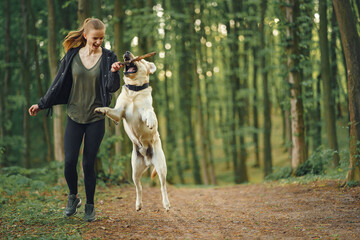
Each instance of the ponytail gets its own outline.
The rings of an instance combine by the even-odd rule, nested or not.
[[[101,20],[94,18],[89,18],[85,19],[82,25],[77,31],[73,31],[69,32],[67,36],[65,38],[63,44],[65,51],[66,52],[72,48],[80,47],[84,47],[86,44],[86,40],[83,35],[85,31],[86,34],[89,30],[100,30],[105,29],[105,25],[104,24]]]

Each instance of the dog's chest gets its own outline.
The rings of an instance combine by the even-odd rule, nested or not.
[[[125,113],[125,117],[127,121],[132,121],[134,117],[134,104],[135,103],[131,102],[126,106]]]

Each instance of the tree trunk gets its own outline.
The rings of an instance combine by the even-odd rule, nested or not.
[[[165,75],[164,83],[165,105],[166,131],[166,142],[165,149],[166,147],[168,167],[175,168],[181,184],[185,184],[185,181],[183,172],[183,168],[182,164],[181,159],[177,154],[178,151],[176,145],[176,131],[174,131],[176,122],[175,120],[173,108],[172,110],[170,106],[173,103],[175,106],[174,99],[170,97],[172,96],[171,91],[173,84],[174,79],[171,79]],[[170,40],[169,33],[170,33],[165,27],[164,32],[163,46]],[[165,12],[171,9],[171,4],[164,0],[162,4]],[[164,63],[164,68],[165,74],[168,69],[171,69],[167,60]],[[165,50],[165,56],[170,55],[170,50]],[[169,171],[171,175],[175,175],[175,173],[171,173],[174,171]]]
[[[299,62],[298,58],[299,54],[299,31],[298,27],[297,18],[299,15],[299,0],[285,0],[285,4],[284,8],[285,16],[287,20],[286,35],[287,41],[288,41],[286,50],[288,55],[287,62],[289,73],[289,82],[291,86],[291,101],[290,99],[291,107],[291,115],[292,137],[293,148],[292,151],[292,165],[293,171],[297,169],[299,165],[305,162],[307,157],[306,155],[305,132],[304,128],[303,111],[303,105],[301,97],[301,80],[300,73],[298,69]]]
[[[340,98],[341,88],[338,83],[338,73],[336,48],[337,36],[338,32],[337,27],[336,15],[334,9],[332,9],[331,24],[331,30],[332,28],[331,36],[330,49],[331,69],[332,77],[333,75],[332,82],[332,89],[335,90],[336,100],[336,107],[337,111],[336,118],[338,118],[342,117],[341,100]]]
[[[205,61],[207,72],[211,72],[213,74],[205,82],[205,88],[206,102],[205,106],[206,110],[206,114],[205,118],[207,119],[206,129],[207,135],[206,139],[206,143],[209,154],[209,171],[211,184],[216,186],[217,182],[215,170],[214,155],[214,143],[213,138],[214,140],[213,134],[215,115],[215,111],[213,108],[213,96],[219,96],[214,86],[215,81],[214,76],[214,62],[208,63]],[[209,53],[206,46],[203,47],[204,55],[205,59],[209,59]],[[206,23],[210,26],[210,22],[211,16],[207,14]],[[212,47],[210,57],[214,58],[215,54],[214,47]],[[204,37],[205,36],[206,32],[203,32]],[[205,29],[204,25],[201,29]]]
[[[37,35],[36,22],[35,16],[31,5],[30,2],[27,2],[29,11],[31,15],[32,21],[31,19],[32,27],[32,33],[34,37],[33,42],[34,59],[35,65],[36,78],[39,97],[43,96],[43,92],[41,84],[40,71],[40,66],[38,52],[39,54],[38,48],[38,44],[36,40]],[[46,159],[49,163],[52,159],[52,150],[50,136],[50,130],[49,130],[47,118],[45,114],[42,114],[43,125],[44,131],[44,137],[45,143],[47,147],[47,154]]]
[[[313,98],[316,99],[314,109],[314,122],[315,126],[314,129],[313,146],[313,150],[319,149],[317,148],[320,147],[322,143],[321,133],[322,129],[321,118],[321,106],[320,102],[321,92],[321,84],[320,75],[316,80],[316,96]]]
[[[259,143],[259,142],[257,130],[259,129],[258,111],[257,106],[258,102],[257,97],[257,71],[258,67],[257,58],[257,46],[253,46],[252,49],[253,59],[253,92],[254,90],[253,99],[253,110],[252,108],[253,116],[253,123],[254,129],[253,138],[255,157],[255,162],[254,167],[260,167]]]
[[[194,92],[192,86],[193,86],[192,81],[195,78],[193,69],[190,68],[187,72],[187,76],[185,88],[184,90],[189,97],[187,97],[186,105],[187,119],[187,123],[189,127],[188,130],[188,136],[190,136],[190,145],[193,162],[193,172],[195,181],[197,184],[204,183],[200,180],[202,175],[200,174],[201,168],[199,164],[199,159],[197,151],[197,148],[194,125],[195,125],[193,121],[194,117],[192,113],[192,105]],[[189,53],[185,57],[187,60],[189,66],[196,65],[195,60],[195,52],[193,52],[193,49],[190,49],[185,46],[185,42],[183,42],[184,46],[184,53]],[[186,29],[188,32],[188,39],[192,43],[192,38],[194,33],[193,31],[192,22]],[[190,3],[190,17],[195,13],[192,9],[194,9],[193,3]],[[188,58],[189,55],[194,57]],[[189,7],[187,4],[185,8]]]
[[[203,113],[203,103],[201,99],[202,98],[201,94],[200,81],[199,76],[197,72],[198,66],[196,59],[202,59],[201,48],[198,41],[195,41],[195,38],[202,38],[194,31],[192,27],[191,34],[193,37],[191,48],[192,48],[192,53],[196,56],[193,61],[192,66],[192,72],[194,85],[195,89],[196,101],[197,108],[196,108],[198,128],[200,129],[200,143],[202,155],[200,158],[202,178],[202,180],[205,185],[209,185],[210,182],[208,169],[209,157],[206,141],[207,137],[206,125]],[[193,3],[191,3],[191,22],[195,23],[195,8]],[[202,6],[200,6],[200,13],[201,11]]]
[[[92,7],[91,12],[93,13],[88,15],[91,15],[101,20],[102,20],[103,15],[102,12],[102,7],[101,9],[102,1],[100,0],[92,0],[91,5],[91,9]],[[116,4],[114,0],[114,13],[115,11],[115,4]],[[116,42],[116,39],[115,40]]]
[[[246,133],[245,129],[247,128],[249,121],[248,114],[249,116],[249,102],[248,93],[249,91],[247,77],[248,79],[249,67],[248,61],[249,43],[245,40],[243,44],[243,49],[240,53],[240,56],[243,74],[239,75],[239,84],[241,91],[246,93],[239,99],[237,106],[237,113],[239,121],[239,126],[241,130],[239,136],[240,150],[238,170],[240,174],[241,178],[240,182],[248,182],[248,178],[246,162],[247,158],[246,139],[245,140]],[[233,0],[233,6],[235,6],[235,12],[238,13],[240,12],[245,13],[247,12],[247,4],[244,4],[243,1]],[[241,27],[240,30],[244,32],[248,32],[247,24],[241,24],[240,20],[244,22],[246,21],[241,17],[238,21]],[[248,37],[246,33],[245,38],[249,38]]]
[[[48,14],[48,54],[50,73],[51,79],[55,79],[57,71],[57,60],[55,30],[55,13],[54,4],[52,0],[47,0]],[[53,119],[54,119],[53,125],[54,143],[54,155],[56,161],[64,161],[64,142],[63,119],[63,115],[62,106],[58,105],[53,107],[54,113]]]
[[[22,75],[24,82],[25,104],[23,107],[23,125],[25,144],[24,160],[24,164],[25,168],[31,168],[30,153],[30,137],[29,132],[30,128],[29,123],[29,115],[27,110],[30,103],[30,72],[29,74],[30,64],[29,44],[28,33],[29,29],[28,25],[29,19],[28,14],[28,10],[26,6],[28,0],[21,0],[21,11],[23,19],[23,28],[22,30],[24,35],[24,39],[23,43],[24,45],[22,57],[23,61],[22,62],[23,69],[22,70]]]
[[[284,87],[284,105],[285,125],[285,129],[286,143],[287,151],[289,155],[288,157],[291,162],[292,156],[292,151],[293,147],[292,142],[292,137],[291,118],[291,105],[289,101],[291,98],[291,94],[289,86],[288,88],[289,82],[289,73],[288,75],[284,77],[282,84],[283,84],[288,87]],[[283,65],[287,65],[287,58],[285,55],[284,59],[286,59],[286,61]]]
[[[238,34],[237,36],[238,29],[236,24],[229,24],[232,19],[228,19],[226,24],[228,31],[228,35],[230,40],[229,43],[229,47],[231,52],[230,55],[230,62],[229,67],[230,65],[229,73],[231,93],[231,113],[230,120],[229,125],[230,123],[230,129],[229,134],[231,135],[230,140],[231,152],[233,165],[233,169],[234,179],[235,183],[241,183],[241,178],[239,170],[238,156],[237,145],[237,114],[236,115],[237,109],[237,92],[240,88],[236,69],[239,69],[239,55]],[[227,12],[231,12],[230,8],[231,7],[227,6]]]
[[[319,35],[320,40],[321,64],[321,76],[323,83],[323,97],[326,126],[327,131],[328,147],[336,152],[333,156],[333,166],[338,166],[339,162],[338,146],[336,132],[335,101],[332,92],[333,91],[332,84],[333,79],[330,66],[329,55],[328,41],[327,16],[327,1],[319,1],[320,24],[320,28]]]
[[[263,99],[264,107],[264,164],[264,177],[265,177],[272,173],[272,161],[271,138],[271,102],[268,91],[268,74],[266,70],[266,55],[262,54],[260,58],[260,66],[262,70],[263,87],[262,85],[264,101]],[[262,0],[261,5],[261,11],[260,34],[260,47],[264,52],[266,46],[265,42],[264,21],[267,4],[266,0]]]
[[[10,63],[11,59],[10,58],[11,40],[10,31],[10,17],[11,13],[10,8],[10,0],[6,0],[5,5],[5,17],[4,38],[5,42],[4,51],[4,75],[1,92],[1,96],[0,96],[2,104],[0,112],[2,120],[1,125],[1,139],[4,139],[4,137],[9,135],[10,130],[6,126],[8,121],[10,121],[10,117],[9,110],[7,102],[7,97],[9,94],[9,88],[11,72]],[[8,155],[10,151],[11,145],[4,142],[3,144],[4,148],[3,161],[0,165],[1,167],[5,167],[9,166],[8,160]]]
[[[333,3],[339,26],[341,36],[341,40],[343,45],[347,68],[349,105],[350,123],[350,164],[348,173],[346,178],[348,182],[353,181],[360,182],[360,163],[359,152],[360,130],[360,125],[358,124],[360,121],[360,41],[351,7],[349,1],[333,0]]]
[[[293,150],[292,141],[292,137],[291,120],[291,114],[290,109],[286,108],[284,112],[285,118],[285,127],[286,143],[287,151],[289,155],[289,159],[292,159],[292,148]]]
[[[87,0],[78,0],[78,10],[77,15],[78,13],[78,19],[79,25],[83,25],[82,24],[86,18],[90,17],[90,10],[89,1]]]
[[[125,53],[126,49],[124,42],[124,37],[125,27],[124,23],[125,17],[125,12],[123,7],[125,4],[125,0],[115,0],[114,5],[114,49],[115,53],[118,57],[118,61],[122,60],[122,55]],[[121,136],[122,140],[115,143],[115,154],[118,155],[122,154],[125,155],[131,151],[130,149],[127,149],[128,143],[128,138],[122,126],[121,120],[118,125],[115,126],[115,132],[116,136]],[[125,170],[123,178],[130,181],[132,175],[131,162],[127,160],[124,164],[125,166]],[[116,100],[121,91],[121,87],[115,94],[115,98]]]

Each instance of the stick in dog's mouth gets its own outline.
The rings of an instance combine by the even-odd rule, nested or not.
[[[117,62],[120,64],[124,66],[131,64],[133,62],[142,60],[142,59],[150,57],[156,55],[156,52],[150,52],[152,53],[148,53],[146,54],[132,59],[124,61],[125,62]]]

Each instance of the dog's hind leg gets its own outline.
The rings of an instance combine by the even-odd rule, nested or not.
[[[148,167],[145,163],[143,157],[136,149],[136,147],[134,143],[133,145],[133,149],[131,162],[132,164],[132,175],[133,179],[136,189],[136,211],[137,211],[141,210],[142,206],[142,192],[141,177]]]
[[[159,140],[155,142],[154,146],[154,150],[152,162],[155,168],[160,180],[162,197],[163,203],[164,208],[168,211],[170,210],[170,204],[167,193],[166,182],[167,169],[165,156],[161,146],[161,144],[160,140]]]

